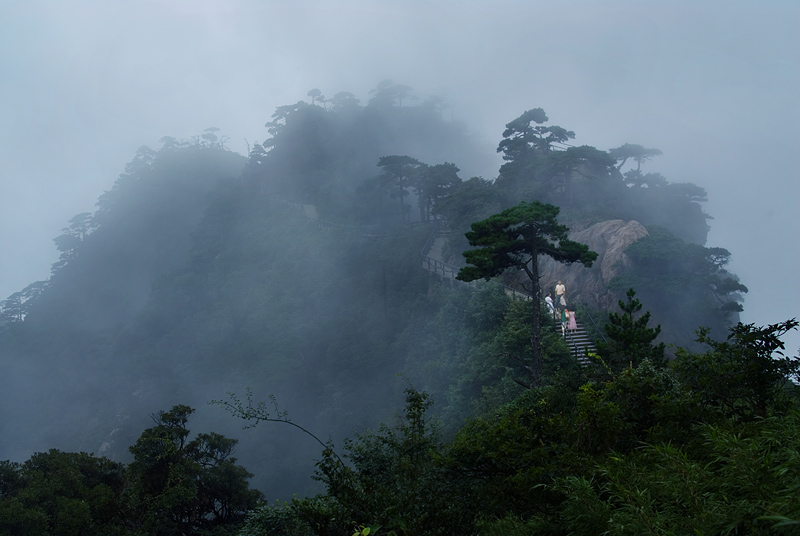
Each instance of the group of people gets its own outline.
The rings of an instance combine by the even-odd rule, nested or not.
[[[569,330],[574,333],[577,329],[577,324],[574,311],[568,310],[566,300],[566,292],[565,285],[559,280],[554,289],[556,298],[554,303],[551,293],[547,293],[545,300],[549,310],[554,319],[560,318],[562,332],[562,336]]]

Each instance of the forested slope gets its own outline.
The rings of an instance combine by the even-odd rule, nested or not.
[[[19,439],[3,443],[0,458],[20,459],[50,448],[98,453],[123,462],[130,459],[127,449],[150,423],[148,415],[181,403],[198,408],[197,425],[240,437],[238,457],[255,476],[254,484],[270,498],[309,493],[322,488],[309,480],[320,446],[288,426],[239,432],[237,422],[207,401],[250,388],[259,401],[272,394],[291,419],[334,443],[387,419],[402,406],[403,391],[410,386],[433,395],[446,433],[453,435],[466,417],[502,406],[521,394],[515,357],[527,355],[530,304],[512,300],[496,282],[472,287],[450,285],[420,269],[419,256],[435,221],[452,228],[449,250],[454,256],[467,248],[463,234],[473,222],[521,201],[539,199],[562,207],[562,221],[578,229],[608,219],[637,219],[651,231],[651,239],[632,252],[637,264],[617,285],[622,297],[630,281],[646,305],[667,308],[686,291],[707,293],[716,325],[732,325],[745,288],[723,268],[730,254],[720,248],[705,248],[707,222],[700,205],[706,193],[695,185],[670,184],[661,175],[643,173],[641,164],[657,154],[652,150],[630,145],[608,151],[567,145],[575,134],[547,123],[543,110],[531,110],[509,124],[498,149],[506,161],[495,180],[461,177],[459,168],[485,169],[484,152],[460,125],[443,119],[435,99],[409,107],[410,87],[381,83],[365,106],[348,93],[279,108],[266,126],[270,136],[245,158],[228,151],[212,131],[188,143],[165,138],[158,152],[142,147],[112,189],[100,197],[96,213],[78,215],[55,241],[62,254],[49,281],[36,283],[3,301],[0,337],[0,435]],[[545,331],[542,341],[546,382],[556,374],[581,375],[559,335]],[[672,284],[645,286],[655,271]],[[669,243],[670,263],[659,262],[660,244]],[[310,205],[319,218],[307,218]],[[710,277],[697,280],[698,269]]]
[[[418,314],[432,283],[418,266],[419,252],[430,231],[421,226],[408,226],[396,200],[387,197],[387,206],[398,211],[379,225],[357,221],[353,192],[376,173],[379,156],[423,146],[427,151],[475,160],[476,149],[461,127],[443,121],[433,107],[402,108],[378,97],[366,108],[348,100],[330,110],[302,103],[276,111],[268,155],[258,144],[247,161],[225,149],[212,132],[187,143],[165,138],[161,150],[141,149],[111,190],[101,196],[95,214],[79,214],[56,242],[63,255],[49,281],[35,284],[5,301],[3,312],[9,321],[2,333],[2,423],[4,436],[20,438],[3,445],[2,458],[19,458],[51,447],[100,453],[127,460],[127,448],[149,422],[147,415],[180,402],[202,408],[197,419],[226,420],[228,430],[237,428],[223,412],[203,408],[208,400],[250,387],[263,398],[274,393],[282,406],[321,434],[340,438],[388,416],[397,406],[404,383],[395,376],[406,368],[400,337]],[[242,455],[260,476],[258,483],[282,487],[279,496],[297,491],[310,474],[317,446],[294,448],[281,438],[252,438],[261,448]],[[344,225],[325,228],[307,220],[296,202],[317,203],[322,214]],[[273,442],[278,462],[264,454],[273,448],[263,442]],[[302,460],[305,469],[295,470],[292,456]]]

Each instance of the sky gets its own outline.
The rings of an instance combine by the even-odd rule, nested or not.
[[[412,87],[419,98],[444,97],[449,117],[464,122],[492,155],[507,123],[529,108],[543,107],[552,123],[576,132],[575,144],[607,149],[631,142],[663,151],[643,169],[661,173],[671,182],[693,182],[709,191],[705,211],[713,217],[707,246],[727,248],[733,256],[729,267],[749,288],[741,320],[761,326],[800,316],[800,220],[797,216],[800,182],[794,156],[800,137],[800,3],[793,0],[651,0],[484,0],[303,0],[115,0],[0,0],[0,221],[0,300],[48,275],[59,254],[52,241],[75,214],[94,211],[98,196],[109,189],[142,144],[157,149],[163,135],[185,140],[213,126],[229,137],[228,147],[239,152],[269,136],[264,126],[276,107],[305,99],[309,89],[318,88],[327,96],[349,90],[366,103],[371,89],[386,78]],[[785,336],[788,354],[800,354],[800,332]],[[498,168],[475,171],[492,179]]]

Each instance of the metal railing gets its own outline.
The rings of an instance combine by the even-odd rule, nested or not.
[[[604,342],[608,342],[606,338],[603,333],[603,331],[597,324],[587,308],[581,301],[577,301],[578,306],[582,309],[582,314],[589,318],[597,333],[603,340]]]
[[[445,278],[454,279],[460,269],[459,267],[442,262],[427,256],[422,256],[423,269],[424,268]]]

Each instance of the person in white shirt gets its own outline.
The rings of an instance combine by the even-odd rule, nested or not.
[[[556,313],[554,304],[550,293],[548,293],[545,299],[548,309],[551,315],[555,316]]]

